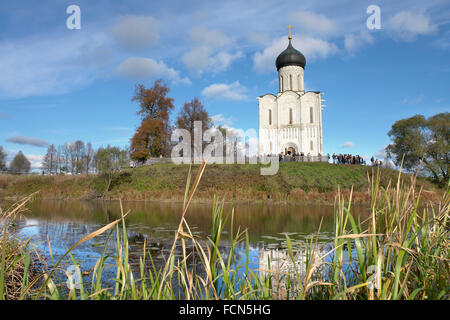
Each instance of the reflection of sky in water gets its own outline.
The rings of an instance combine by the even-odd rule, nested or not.
[[[48,243],[49,239],[54,260],[56,263],[67,250],[85,236],[97,230],[117,218],[116,208],[99,208],[97,204],[83,204],[80,208],[78,202],[70,206],[64,202],[36,202],[31,208],[29,219],[19,221],[16,226],[16,233],[20,238],[25,239],[32,237],[31,246],[37,248],[50,266],[51,261]],[[237,225],[248,227],[249,237],[249,270],[255,270],[259,268],[259,257],[262,250],[273,250],[285,245],[286,235],[290,237],[294,245],[302,245],[305,240],[316,236],[311,227],[311,222],[302,212],[298,218],[294,212],[282,212],[290,223],[289,228],[285,228],[285,223],[278,217],[275,222],[275,228],[273,221],[264,213],[260,218],[250,211],[236,210],[236,217]],[[178,208],[171,214],[166,214],[163,210],[151,211],[155,208],[149,207],[127,220],[127,231],[129,240],[130,264],[138,274],[139,260],[143,253],[143,240],[147,240],[147,249],[154,250],[152,256],[157,267],[161,265],[164,261],[162,253],[168,254],[179,219]],[[114,228],[80,245],[72,251],[75,260],[80,263],[82,272],[89,272],[89,276],[83,277],[85,283],[91,281],[92,271],[96,263],[101,256],[109,234],[112,230],[110,241],[106,250],[106,255],[116,255],[116,229]],[[209,235],[210,218],[210,208],[205,206],[206,212],[196,211],[190,213],[190,228],[193,233],[204,239]],[[240,243],[235,249],[236,264],[241,266],[240,273],[245,272],[246,250],[244,243]],[[102,280],[113,279],[116,275],[115,260],[108,258]],[[227,252],[229,248],[229,234],[225,230],[221,251]],[[328,229],[320,234],[320,241],[330,242],[333,235]],[[65,269],[74,263],[68,255],[61,266]],[[331,261],[333,255],[329,255],[326,260]],[[322,212],[328,215],[329,208]],[[307,227],[302,225],[307,220]]]
[[[46,220],[34,219],[20,220],[16,226],[16,235],[22,239],[32,238],[30,247],[36,247],[39,253],[46,261],[47,265],[52,266],[48,238],[55,264],[65,254],[67,250],[85,236],[103,226],[99,224],[81,224],[69,221],[63,222],[53,222]],[[129,252],[130,265],[135,267],[135,276],[139,275],[139,259],[143,253],[143,238],[147,239],[147,250],[157,247],[161,249],[158,254],[152,256],[157,267],[162,265],[164,261],[163,257],[160,253],[165,252],[166,254],[170,251],[171,239],[156,237],[168,232],[166,228],[157,227],[153,230],[145,227],[146,233],[132,231],[133,225],[127,228],[129,242]],[[85,286],[91,282],[92,272],[97,262],[101,257],[108,237],[112,231],[105,255],[115,256],[117,254],[116,247],[116,229],[114,228],[78,246],[71,252],[75,259],[80,265],[82,273],[87,271],[90,275],[82,277]],[[106,262],[102,278],[105,283],[113,284],[109,280],[116,277],[116,262],[110,257]],[[249,269],[258,269],[258,246],[250,243],[249,254]],[[235,255],[237,264],[244,264],[246,251],[244,244],[236,246]],[[60,266],[63,269],[67,270],[73,263],[70,256],[66,256]],[[66,278],[62,271],[57,273],[64,283]],[[228,241],[222,241],[226,245],[221,248],[221,251],[229,247]],[[192,226],[193,231],[197,228]],[[123,229],[119,228],[120,234]]]
[[[27,238],[30,237],[37,235],[39,232],[40,225],[39,220],[35,219],[26,219],[23,227],[20,231],[20,235]]]
[[[23,239],[32,237],[31,246],[37,248],[39,253],[46,261],[50,266],[52,263],[48,242],[49,240],[51,250],[55,264],[67,251],[67,250],[85,236],[103,226],[92,224],[81,225],[73,222],[57,223],[53,223],[45,220],[29,219],[24,223],[19,223],[17,227],[18,229],[17,235]],[[97,261],[101,256],[109,231],[80,245],[73,250],[72,253],[76,261],[80,263],[82,272],[87,271],[91,273]],[[110,278],[115,275],[115,265],[112,265],[113,259],[108,259],[109,266],[106,266],[104,276]],[[110,241],[105,254],[115,255],[115,242]],[[65,269],[73,264],[70,256],[66,256],[60,266]],[[84,280],[91,280],[90,276]]]

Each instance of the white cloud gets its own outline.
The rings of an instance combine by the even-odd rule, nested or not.
[[[211,118],[213,121],[215,125],[223,125],[230,126],[233,122],[233,118],[231,117],[225,117],[222,113],[211,116]]]
[[[223,98],[229,100],[243,100],[248,97],[243,93],[247,89],[238,82],[240,81],[236,81],[230,84],[216,83],[211,85],[203,89],[202,95],[209,98]]]
[[[220,48],[229,46],[233,42],[232,39],[227,36],[218,30],[212,30],[202,26],[198,26],[191,29],[189,33],[190,40],[196,42],[197,44],[207,46],[213,48]]]
[[[195,45],[187,52],[183,55],[182,60],[184,64],[190,71],[200,75],[204,72],[217,72],[227,70],[233,61],[243,57],[241,50],[234,53],[227,52],[227,48],[233,45],[233,40],[218,30],[209,30],[203,27],[195,27],[190,30],[189,35],[190,39]]]
[[[137,51],[151,47],[158,42],[159,38],[159,34],[158,34],[161,23],[157,20],[150,16],[142,16],[126,15],[119,18],[114,26],[109,29],[109,33],[117,42],[122,48],[128,51]]]
[[[64,36],[58,35],[48,35],[44,37],[32,37],[0,41],[0,96],[11,98],[21,98],[29,96],[62,94],[88,85],[95,79],[101,76],[109,61],[108,39],[103,34],[89,34],[68,32]]]
[[[373,44],[374,40],[373,36],[369,33],[367,31],[363,31],[358,34],[350,34],[345,36],[344,42],[344,46],[347,51],[352,54],[353,54],[360,49],[365,45],[369,44]]]
[[[196,73],[200,75],[204,72],[217,72],[226,70],[230,65],[234,61],[242,57],[243,55],[241,51],[232,54],[225,52],[220,52],[216,54],[212,54],[213,50],[209,47],[205,46],[199,46],[201,47],[196,47],[187,52],[182,58],[182,60],[186,67],[192,72]]]
[[[31,169],[41,169],[42,167],[42,163],[44,156],[40,155],[29,154],[24,156],[30,161],[31,165]]]
[[[336,45],[330,42],[318,38],[310,37],[299,38],[294,38],[292,41],[295,48],[303,53],[307,61],[323,58],[327,58],[329,56],[339,51]],[[266,48],[262,52],[258,52],[253,56],[254,70],[257,72],[262,73],[272,71],[275,69],[275,60],[280,53],[285,50],[288,44],[288,41],[286,37],[280,37],[274,41]]]
[[[375,158],[381,159],[385,159],[387,156],[386,149],[387,145],[385,145],[385,146],[376,152],[374,156],[375,156]]]
[[[299,26],[300,30],[305,32],[309,34],[324,35],[336,33],[338,28],[336,23],[323,15],[324,14],[317,14],[312,12],[306,11],[291,13],[291,17],[294,22],[295,26]]]
[[[437,25],[431,23],[430,17],[424,14],[420,13],[415,13],[408,11],[401,11],[387,21],[387,28],[396,39],[406,41],[412,41],[419,35],[427,35],[435,33],[438,29]]]
[[[340,148],[353,148],[357,146],[352,142],[348,141],[348,142],[343,143],[345,144],[340,145]]]
[[[215,72],[222,71],[226,70],[230,66],[232,62],[238,59],[243,57],[243,53],[241,51],[235,52],[237,53],[232,54],[225,52],[221,52],[216,55],[211,59],[210,64],[212,67],[212,71]]]
[[[268,33],[267,33],[251,31],[247,33],[247,40],[252,43],[259,45],[264,45],[270,42],[270,37]]]
[[[158,62],[150,58],[134,57],[129,58],[120,64],[117,68],[117,73],[121,76],[136,81],[143,80],[155,77],[159,77],[166,78],[171,80],[175,83],[182,82],[180,83],[191,84],[190,80],[186,77],[184,78],[180,78],[179,72],[173,69],[168,67],[163,61]]]

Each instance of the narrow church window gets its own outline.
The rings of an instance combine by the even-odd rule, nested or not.
[[[289,124],[292,124],[293,120],[293,112],[291,107],[289,110]]]
[[[313,123],[313,109],[314,108],[310,107],[310,123]]]
[[[310,149],[312,152],[313,148],[313,142],[311,139],[310,144]]]
[[[279,79],[279,90],[281,93],[282,89],[282,76],[280,76]]]
[[[290,90],[293,90],[293,84],[292,75],[289,75],[290,85]]]
[[[272,125],[272,112],[269,108],[268,112],[269,110],[269,125]]]

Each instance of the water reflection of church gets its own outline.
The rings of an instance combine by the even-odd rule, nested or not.
[[[280,298],[286,296],[288,289],[291,297],[299,293],[300,288],[297,279],[297,272],[302,283],[304,282],[307,272],[311,269],[311,281],[322,281],[325,279],[326,267],[324,256],[331,248],[330,243],[319,243],[313,248],[307,249],[308,245],[304,241],[303,243],[297,243],[297,247],[293,249],[293,260],[290,255],[287,249],[269,248],[259,248],[259,271],[261,277],[268,276],[272,276],[272,283],[274,294]],[[307,266],[307,259],[311,265],[309,270]],[[287,285],[289,281],[289,289]],[[295,263],[295,267],[293,261],[294,259]]]

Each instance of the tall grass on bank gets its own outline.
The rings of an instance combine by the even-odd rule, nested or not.
[[[25,289],[31,278],[30,265],[31,267],[31,250],[27,247],[31,238],[25,241],[17,239],[10,234],[11,228],[13,227],[16,220],[25,210],[26,203],[30,201],[34,194],[12,204],[8,209],[4,210],[0,207],[0,300],[9,299],[16,299],[27,294]]]
[[[55,263],[52,255],[52,264],[43,269],[41,276],[32,281],[26,281],[26,276],[22,275],[19,295],[12,295],[6,282],[11,269],[10,247],[2,245],[2,257],[0,269],[0,298],[63,299],[365,299],[449,299],[450,284],[449,227],[448,223],[450,190],[450,184],[439,205],[427,207],[420,201],[422,190],[416,190],[415,176],[406,187],[401,181],[400,173],[394,187],[390,183],[384,188],[380,186],[380,173],[372,174],[369,190],[371,197],[369,218],[362,220],[352,214],[352,194],[345,200],[339,192],[335,202],[335,233],[331,248],[325,252],[319,249],[320,225],[316,236],[300,247],[286,235],[285,248],[287,269],[272,269],[272,261],[267,260],[267,268],[250,269],[248,232],[234,227],[234,211],[224,215],[223,201],[215,200],[213,204],[211,234],[205,238],[194,236],[186,220],[186,213],[201,180],[206,164],[202,164],[194,180],[189,169],[185,192],[184,205],[170,251],[165,256],[164,265],[157,265],[145,243],[137,268],[130,264],[125,216],[123,209],[121,218],[84,237]],[[95,265],[90,283],[76,283],[76,279],[82,279],[79,267],[75,276],[61,269],[61,261],[69,255],[74,265],[80,265],[70,252],[79,245],[104,232],[109,232],[102,255]],[[115,279],[105,279],[104,269],[108,260],[114,260],[116,267]],[[106,255],[106,249],[110,241],[115,241],[115,255]],[[238,259],[236,250],[238,246],[245,248],[245,259]],[[18,259],[24,263],[29,260],[29,252],[23,251]],[[4,222],[2,244],[7,240],[7,230]],[[13,217],[11,213],[4,215],[8,221]],[[224,230],[227,225],[229,230],[228,239]],[[304,265],[298,262],[299,258],[304,259]],[[67,277],[71,285],[66,285]]]
[[[449,187],[438,207],[421,208],[420,197],[421,190],[416,190],[414,180],[409,188],[403,188],[399,174],[396,186],[393,191],[390,184],[385,188],[379,187],[379,174],[371,182],[371,216],[362,222],[351,214],[351,196],[346,204],[341,197],[337,198],[335,217],[334,259],[331,268],[330,281],[334,284],[327,289],[326,297],[334,299],[448,299],[450,287],[449,250]],[[343,278],[342,262],[344,258],[344,244],[349,248],[354,246],[357,262],[348,279]]]

